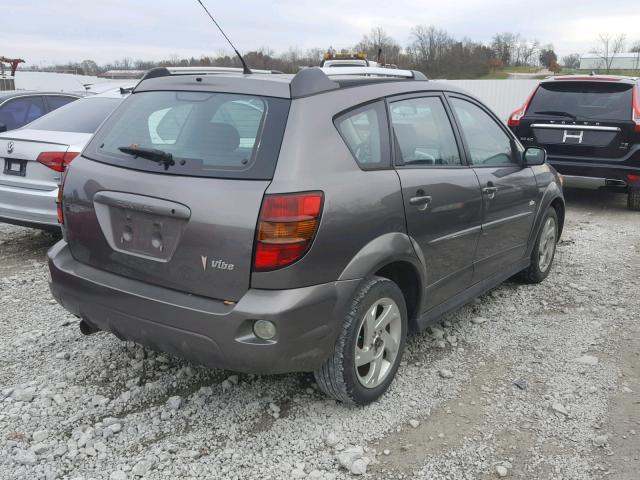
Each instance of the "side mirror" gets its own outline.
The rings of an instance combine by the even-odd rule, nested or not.
[[[524,151],[523,157],[525,165],[530,166],[534,166],[543,165],[547,160],[547,153],[545,149],[536,147],[529,147]]]
[[[0,133],[3,133],[7,131],[8,129],[6,124],[2,123],[0,123]]]

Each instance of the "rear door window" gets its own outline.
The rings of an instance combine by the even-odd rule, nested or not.
[[[4,123],[9,130],[19,128],[44,115],[45,111],[44,101],[41,96],[31,96],[27,97],[21,97],[7,101],[0,109],[0,123]]]
[[[225,93],[172,91],[153,91],[133,94],[125,103],[106,123],[86,149],[85,154],[90,158],[124,167],[170,174],[222,177],[267,179],[272,176],[283,136],[290,100]],[[142,148],[150,148],[170,153],[177,163],[166,171],[154,162],[122,153],[120,148],[132,145]]]
[[[559,81],[542,83],[536,92],[527,111],[527,116],[547,116],[561,119],[564,112],[576,117],[576,120],[631,120],[632,110],[632,84],[611,82]],[[565,119],[572,119],[569,115]]]
[[[404,165],[447,166],[461,166],[461,159],[451,124],[443,104],[439,97],[425,97],[398,101],[391,103],[390,110],[396,148],[396,157]]]
[[[363,169],[375,169],[386,168],[390,166],[390,150],[385,107],[383,102],[376,102],[349,111],[337,117],[334,122],[341,136],[351,152],[358,165]]]

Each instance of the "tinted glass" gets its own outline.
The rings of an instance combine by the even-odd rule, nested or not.
[[[59,108],[32,123],[29,128],[44,130],[83,133],[94,133],[98,127],[111,112],[121,103],[122,99],[112,98],[86,98]]]
[[[337,128],[359,166],[363,168],[379,168],[389,165],[388,142],[388,135],[381,133],[387,131],[383,126],[385,122],[384,103],[378,102],[348,112],[335,119],[335,124]]]
[[[47,96],[47,101],[50,111],[52,111],[78,99],[74,97],[64,96]]]
[[[19,128],[42,116],[45,112],[44,102],[41,96],[34,97],[22,97],[7,101],[0,109],[0,122],[6,125],[8,130]]]
[[[396,153],[404,165],[460,165],[461,161],[452,127],[441,99],[436,97],[425,97],[399,101],[391,104],[391,119],[396,140]]]
[[[541,84],[533,98],[527,111],[527,115],[545,116],[544,112],[556,112],[553,118],[559,118],[558,112],[566,112],[577,117],[577,120],[587,120],[591,119],[604,120],[630,120],[632,115],[632,85],[609,82],[588,82],[558,81]]]
[[[512,148],[510,138],[492,117],[479,107],[470,102],[452,97],[451,103],[467,143],[471,157],[471,163],[475,165],[497,166],[516,163],[513,158]]]
[[[197,92],[155,91],[133,94],[100,130],[85,152],[88,157],[124,167],[170,174],[243,178],[270,178],[273,174],[286,122],[289,100],[225,93]],[[170,153],[177,163],[166,171],[154,162],[122,153],[119,147],[126,147],[136,145],[141,148],[150,148]]]

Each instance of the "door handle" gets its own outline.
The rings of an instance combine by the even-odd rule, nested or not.
[[[430,203],[433,197],[425,195],[421,195],[423,196],[415,196],[410,198],[409,201],[410,205],[416,206],[420,206],[425,207],[421,209],[426,209],[426,208]]]
[[[489,199],[494,199],[498,190],[498,188],[494,186],[490,186],[483,188],[482,191]]]

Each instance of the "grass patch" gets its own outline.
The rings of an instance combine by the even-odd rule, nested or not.
[[[505,79],[509,78],[509,73],[503,70],[494,70],[496,71],[491,71],[487,74],[477,78],[480,79]]]

